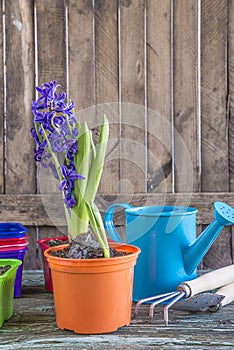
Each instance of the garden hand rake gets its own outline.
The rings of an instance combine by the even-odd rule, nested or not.
[[[228,289],[230,295],[230,288],[225,286],[231,284],[232,290],[233,292],[234,274],[234,264],[207,273],[195,279],[188,281],[183,282],[178,286],[176,291],[174,291],[139,300],[136,305],[135,310],[135,315],[137,315],[140,307],[143,303],[151,302],[149,315],[152,319],[154,315],[154,310],[156,306],[162,303],[168,302],[164,307],[164,317],[165,325],[168,326],[168,313],[170,308],[177,302],[183,298],[189,298],[193,296],[203,292],[212,290],[224,286],[227,288],[224,291]],[[222,302],[222,304],[231,302],[233,299],[233,295],[230,296],[226,295],[226,302]],[[217,294],[221,294],[223,288],[221,288]]]

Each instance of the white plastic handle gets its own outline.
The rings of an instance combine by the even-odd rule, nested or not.
[[[184,282],[178,287],[179,291],[181,289],[185,291],[186,295],[186,297],[190,297],[199,293],[200,293],[218,288],[234,282],[234,264],[227,266],[207,273],[193,280]]]
[[[234,301],[234,283],[230,283],[220,288],[216,291],[216,294],[225,296],[223,297],[225,298],[221,301],[221,305],[224,306],[229,304]]]

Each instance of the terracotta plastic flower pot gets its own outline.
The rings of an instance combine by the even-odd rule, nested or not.
[[[60,237],[45,238],[43,239],[37,240],[37,244],[38,243],[42,253],[43,268],[45,285],[46,291],[52,293],[53,291],[53,286],[52,279],[51,270],[47,261],[44,255],[44,251],[50,247],[46,244],[51,240],[60,240],[64,242],[67,241],[68,237],[66,236],[62,236]]]
[[[54,289],[54,298],[57,326],[62,329],[72,330],[77,333],[84,334],[92,334],[113,332],[120,327],[129,325],[131,319],[132,295],[134,268],[140,249],[134,246],[125,244],[111,243],[110,246],[120,251],[124,251],[131,254],[112,258],[86,259],[67,259],[51,256],[50,252],[67,246],[68,245],[50,248],[44,253],[49,263],[51,269]]]
[[[0,259],[0,265],[2,266],[9,265],[12,267],[2,275],[0,277],[0,326],[1,328],[5,320],[7,320],[12,316],[13,312],[14,287],[15,280],[18,267],[22,264],[22,261],[14,259]]]

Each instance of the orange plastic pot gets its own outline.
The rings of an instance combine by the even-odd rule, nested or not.
[[[54,292],[54,300],[57,326],[61,329],[65,329],[72,330],[76,333],[85,334],[92,334],[113,332],[120,327],[129,325],[131,319],[132,297],[134,268],[140,249],[134,246],[126,244],[111,243],[110,246],[120,251],[125,251],[130,254],[123,256],[111,258],[85,259],[67,259],[51,256],[49,252],[59,249],[63,249],[66,245],[47,249],[44,253],[49,263],[52,273]]]

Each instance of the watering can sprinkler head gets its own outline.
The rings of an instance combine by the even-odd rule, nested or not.
[[[227,204],[222,202],[215,202],[214,205],[214,216],[216,221],[220,223],[220,225],[225,226],[233,225],[234,223],[234,209]]]

